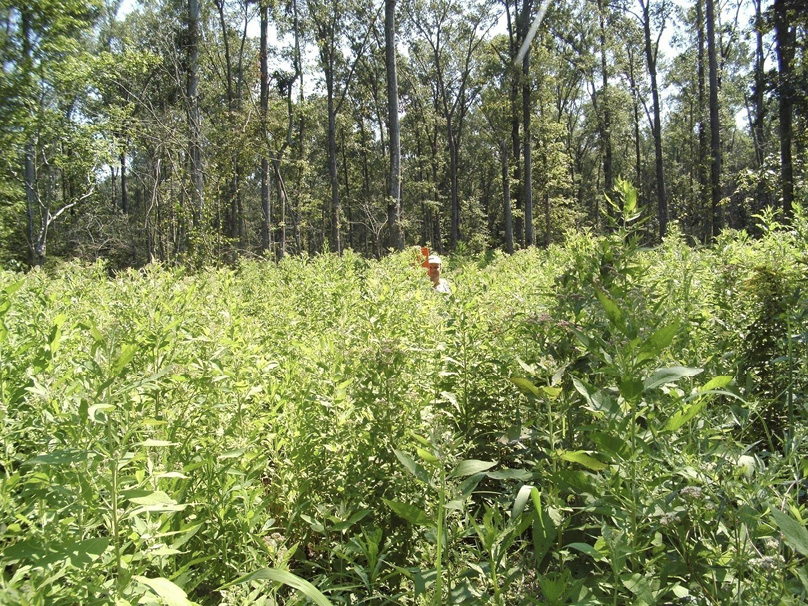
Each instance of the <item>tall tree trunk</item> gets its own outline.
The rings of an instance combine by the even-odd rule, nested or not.
[[[792,150],[793,130],[793,84],[791,83],[796,42],[796,29],[792,24],[788,0],[774,0],[774,20],[776,49],[778,61],[778,108],[780,127],[781,183],[782,190],[783,212],[786,219],[791,218],[794,190]]]
[[[639,96],[634,69],[634,55],[630,47],[628,53],[629,64],[626,74],[629,80],[631,90],[632,102],[633,129],[634,131],[635,173],[636,185],[638,190],[641,188],[642,180],[641,146],[640,137],[640,127]]]
[[[757,168],[762,170],[768,147],[765,127],[766,113],[765,88],[766,88],[765,57],[763,38],[763,30],[764,24],[762,12],[762,0],[755,0],[755,25],[756,41],[754,77],[755,81],[754,92],[754,118],[752,131],[756,154]],[[757,198],[752,209],[753,213],[757,213],[763,208],[769,205],[769,196],[763,179],[759,179],[757,187]]]
[[[510,192],[510,172],[508,146],[507,142],[503,139],[500,143],[501,153],[502,176],[503,198],[503,211],[505,234],[505,246],[507,254],[513,254],[514,250],[513,231],[513,225]]]
[[[34,220],[37,203],[36,186],[35,151],[33,137],[29,136],[24,145],[24,177],[26,197],[26,209],[29,250],[29,258],[32,265],[37,266],[43,264],[45,254],[44,243],[40,242],[39,232]],[[26,65],[25,74],[29,75],[33,73],[33,51],[31,41],[31,17],[28,10],[22,10],[21,15],[21,21],[23,52],[23,59]]]
[[[614,187],[613,162],[613,152],[611,138],[611,108],[609,86],[609,72],[606,49],[607,44],[606,35],[606,12],[608,8],[605,0],[598,0],[600,50],[601,60],[602,92],[601,96],[602,118],[602,130],[601,134],[604,157],[603,165],[604,173],[604,191],[611,197]]]
[[[530,52],[526,52],[522,62],[522,102],[524,169],[522,193],[523,193],[525,232],[525,247],[535,246],[533,219],[532,161],[531,105],[530,56]],[[531,0],[524,0],[523,7],[523,22],[527,24]]]
[[[699,209],[707,207],[706,194],[709,184],[707,167],[708,163],[709,147],[707,139],[707,124],[708,118],[706,109],[708,105],[705,92],[705,28],[702,4],[705,0],[696,0],[696,10],[698,45],[697,61],[698,65],[697,71],[698,85],[698,152],[697,156],[698,192],[698,203]],[[706,244],[710,239],[712,232],[712,222],[701,218],[700,223],[707,226],[703,231],[703,240]]]
[[[396,26],[395,22],[396,8],[396,0],[385,0],[385,43],[388,105],[388,120],[390,147],[390,186],[388,208],[388,225],[390,230],[392,246],[399,250],[403,250],[404,244],[401,221],[400,144],[399,106],[396,55]]]
[[[706,0],[706,16],[707,44],[709,67],[710,126],[711,141],[711,236],[715,240],[720,229],[720,219],[719,215],[721,196],[721,168],[722,160],[720,130],[720,123],[718,99],[718,71],[715,38],[715,21],[714,0]]]
[[[201,126],[198,96],[199,31],[200,9],[200,0],[188,0],[188,64],[187,87],[189,132],[189,151],[192,197],[194,223],[198,226],[201,221],[203,207],[204,193],[201,146]]]
[[[460,213],[459,190],[458,176],[459,164],[459,146],[456,139],[452,120],[448,117],[447,121],[448,135],[448,142],[450,158],[450,173],[451,213],[450,240],[450,248],[454,250],[460,240]]]
[[[267,138],[268,92],[268,0],[262,0],[260,7],[260,104],[261,111],[262,153],[260,174],[261,182],[261,205],[262,211],[261,234],[261,250],[265,253],[270,250],[271,214],[269,188],[269,165],[266,146]]]
[[[650,10],[651,0],[639,0],[643,10],[643,24],[645,43],[645,51],[651,82],[653,105],[653,130],[655,154],[656,182],[658,209],[659,237],[663,238],[666,234],[668,221],[668,208],[665,187],[664,166],[661,131],[661,111],[657,78],[657,51],[652,44],[650,26],[651,28],[651,19]]]
[[[328,131],[329,171],[331,183],[331,243],[332,251],[340,255],[342,252],[340,238],[340,202],[338,186],[337,156],[336,143],[336,122],[334,98],[334,71],[332,62],[326,70],[328,118]]]
[[[126,175],[126,155],[124,151],[121,151],[119,155],[121,188],[121,210],[124,215],[127,215],[129,211],[128,202],[127,173]]]
[[[519,86],[521,69],[514,65],[521,42],[527,30],[527,25],[522,24],[527,18],[518,11],[518,0],[514,0],[514,16],[512,20],[508,4],[509,0],[505,0],[508,30],[509,34],[509,49],[511,81],[510,94],[512,155],[514,162],[513,174],[514,182],[520,184],[514,193],[513,206],[517,211],[517,215],[514,220],[514,228],[516,239],[520,246],[524,246],[524,224],[522,210],[522,174],[520,158],[522,154],[522,148],[520,136],[521,111],[519,101]]]

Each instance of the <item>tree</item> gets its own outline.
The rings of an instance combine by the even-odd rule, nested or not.
[[[199,54],[200,36],[199,32],[200,10],[200,0],[188,0],[187,27],[187,90],[188,143],[189,149],[188,154],[195,222],[199,227],[203,209],[204,191],[201,138],[201,116],[199,108],[198,90],[199,72]]]
[[[37,266],[46,259],[50,229],[66,213],[92,197],[95,193],[97,170],[109,155],[105,140],[98,136],[99,124],[84,113],[92,86],[94,60],[89,51],[88,43],[101,3],[66,0],[57,5],[47,2],[36,1],[5,7],[1,14],[5,36],[0,90],[11,93],[0,101],[0,142],[4,150],[2,188],[23,193],[29,262]]]
[[[430,11],[423,5],[422,0],[415,0],[409,8],[409,18],[419,35],[411,44],[410,54],[427,81],[431,82],[433,100],[444,121],[449,156],[448,175],[450,194],[451,223],[450,228],[450,247],[455,248],[460,240],[460,204],[458,179],[460,151],[465,117],[480,91],[480,84],[473,79],[477,51],[484,40],[484,34],[494,24],[490,18],[486,1],[475,3],[462,12],[459,5],[448,0],[440,0]]]
[[[716,238],[720,229],[718,213],[722,196],[721,189],[721,170],[722,156],[720,132],[720,126],[718,92],[718,66],[716,53],[714,0],[706,0],[706,18],[707,44],[709,68],[709,98],[711,143],[710,147],[711,155],[710,185],[711,197],[711,238]]]
[[[317,42],[320,65],[325,77],[327,94],[328,144],[328,160],[331,188],[330,216],[331,220],[331,249],[340,254],[342,250],[341,233],[341,215],[338,176],[337,172],[336,117],[339,112],[352,79],[356,65],[366,48],[373,24],[378,14],[373,13],[366,14],[361,6],[352,6],[348,0],[341,0],[334,2],[322,0],[308,0],[309,15],[313,23]],[[343,54],[343,35],[349,40],[352,55],[347,61]],[[337,70],[341,67],[347,68],[341,90]]]
[[[640,9],[639,13],[629,6],[624,7],[627,12],[635,17],[643,30],[645,59],[650,78],[653,114],[651,118],[655,161],[655,178],[657,202],[657,216],[660,238],[664,237],[667,231],[668,215],[668,208],[665,179],[661,117],[662,110],[660,101],[658,77],[659,42],[672,9],[672,5],[669,0],[665,0],[655,3],[650,0],[637,0]],[[652,28],[657,30],[654,39]]]
[[[777,93],[778,103],[781,169],[782,207],[786,218],[791,217],[794,194],[794,177],[792,153],[793,131],[794,85],[793,66],[796,48],[796,29],[794,21],[798,3],[790,0],[775,0],[773,6],[773,17],[778,65]]]
[[[388,223],[391,235],[391,244],[400,251],[404,246],[404,240],[401,227],[401,174],[400,159],[401,155],[400,138],[398,83],[396,57],[396,0],[385,0],[385,50],[387,83],[388,120],[390,155],[390,186],[388,208]]]

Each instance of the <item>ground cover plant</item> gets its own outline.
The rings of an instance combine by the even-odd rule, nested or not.
[[[806,339],[808,320],[805,286],[808,222],[801,211],[787,228],[772,215],[761,216],[762,239],[728,231],[710,248],[693,248],[674,232],[656,249],[640,247],[635,192],[623,184],[620,221],[610,235],[570,234],[563,246],[476,258],[456,256],[447,265],[454,295],[436,295],[408,251],[371,262],[353,254],[286,258],[277,265],[257,261],[195,273],[157,266],[110,276],[104,266],[63,265],[50,271],[0,275],[0,604],[692,604],[804,603],[808,587],[806,511]]]

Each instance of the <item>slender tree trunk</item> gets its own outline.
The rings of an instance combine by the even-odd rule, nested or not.
[[[35,215],[37,204],[36,185],[35,150],[33,137],[29,136],[24,145],[24,175],[26,198],[26,209],[29,250],[29,259],[33,266],[41,265],[44,261],[45,253],[44,242],[40,242],[39,231],[35,223]],[[26,65],[25,75],[33,74],[33,51],[31,41],[31,17],[28,10],[22,10],[21,15],[21,22],[23,49],[23,58]]]
[[[632,100],[633,127],[634,131],[635,173],[636,185],[639,191],[641,187],[642,181],[641,147],[640,140],[640,131],[639,98],[639,93],[637,89],[636,80],[634,72],[634,55],[629,47],[628,52],[629,63],[627,74],[631,88]]]
[[[602,86],[601,104],[602,110],[602,130],[601,135],[604,154],[604,191],[611,196],[614,188],[613,161],[613,152],[611,138],[611,108],[609,86],[609,71],[606,48],[607,44],[606,37],[606,12],[608,8],[604,0],[598,0],[601,66]]]
[[[338,186],[336,138],[336,121],[334,99],[333,69],[330,67],[326,75],[328,96],[327,102],[328,106],[328,131],[329,169],[331,184],[331,244],[333,252],[341,255],[340,228],[340,202]]]
[[[127,180],[126,155],[124,151],[121,151],[119,155],[121,188],[121,211],[125,216],[129,213]]]
[[[459,166],[458,151],[458,144],[455,137],[452,120],[450,118],[447,120],[448,136],[448,142],[450,158],[450,176],[451,208],[450,247],[453,251],[460,240],[460,210],[459,193],[458,174]]]
[[[705,243],[710,240],[712,231],[711,222],[704,219],[707,205],[706,196],[709,187],[708,170],[709,145],[707,139],[708,104],[706,99],[705,56],[705,28],[702,4],[705,0],[696,0],[696,9],[698,48],[697,60],[698,64],[697,72],[698,84],[698,153],[697,157],[698,193],[698,209],[704,209],[704,214],[699,213],[701,223],[707,226],[702,232],[702,239]]]
[[[200,11],[200,0],[188,0],[188,68],[187,85],[189,134],[189,152],[192,193],[193,216],[196,226],[200,224],[203,207],[204,193],[201,146],[201,127],[198,96],[199,29]]]
[[[793,163],[792,156],[793,124],[793,111],[794,103],[793,98],[792,71],[796,42],[796,30],[792,24],[787,0],[774,0],[774,20],[776,49],[778,61],[778,107],[780,127],[781,180],[783,212],[786,219],[791,218],[794,192]]]
[[[400,144],[399,107],[396,56],[396,0],[385,0],[385,40],[387,84],[389,137],[390,143],[390,185],[388,209],[388,225],[390,230],[392,246],[399,250],[403,250],[404,244],[401,221]]]
[[[501,153],[502,178],[503,196],[503,210],[505,234],[505,246],[507,254],[513,254],[514,250],[513,231],[513,225],[510,194],[510,174],[508,144],[503,139],[500,143]]]
[[[661,131],[661,111],[657,78],[657,72],[656,51],[652,44],[650,27],[651,23],[650,6],[651,0],[640,0],[643,8],[643,24],[645,43],[645,51],[651,82],[653,105],[653,131],[655,152],[656,184],[658,207],[659,237],[663,238],[666,234],[668,221],[668,208],[665,187],[664,166]]]
[[[714,0],[706,0],[706,16],[707,44],[709,67],[710,126],[711,138],[711,234],[712,239],[716,238],[720,229],[720,202],[722,197],[721,192],[721,171],[722,157],[720,133],[720,124],[718,98],[718,72],[715,37],[715,27]]]
[[[270,250],[271,214],[269,187],[269,165],[266,146],[267,136],[268,90],[268,0],[262,0],[260,8],[260,97],[262,142],[261,151],[262,156],[260,173],[261,183],[261,205],[262,211],[261,234],[261,251],[265,253]]]
[[[523,189],[522,184],[522,174],[520,158],[522,154],[522,147],[520,139],[520,113],[519,94],[520,70],[514,64],[521,42],[527,30],[527,26],[523,22],[528,18],[520,13],[518,9],[518,0],[514,0],[514,17],[512,21],[510,10],[507,10],[507,21],[509,36],[509,49],[511,81],[510,96],[511,120],[511,134],[512,156],[514,161],[513,176],[514,182],[520,184],[513,195],[513,206],[517,211],[514,221],[515,240],[524,247],[524,227],[523,214],[521,214]],[[506,10],[510,0],[505,0]]]
[[[531,105],[530,58],[530,52],[527,52],[523,58],[522,67],[522,103],[524,166],[523,195],[525,231],[525,247],[535,246],[533,219],[532,161]],[[523,6],[523,17],[527,22],[530,0],[525,0]]]

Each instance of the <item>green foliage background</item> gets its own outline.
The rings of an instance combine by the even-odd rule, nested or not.
[[[803,293],[808,224],[802,213],[788,230],[764,216],[764,238],[751,242],[742,232],[725,233],[713,249],[691,249],[675,232],[656,250],[641,249],[630,226],[603,237],[569,234],[564,245],[507,256],[453,257],[446,268],[455,294],[436,295],[409,251],[372,262],[353,254],[293,257],[192,273],[156,265],[110,277],[104,264],[0,275],[0,572],[0,602],[7,604],[263,603],[410,604],[803,603],[808,585],[805,491],[805,337],[808,321]]]

